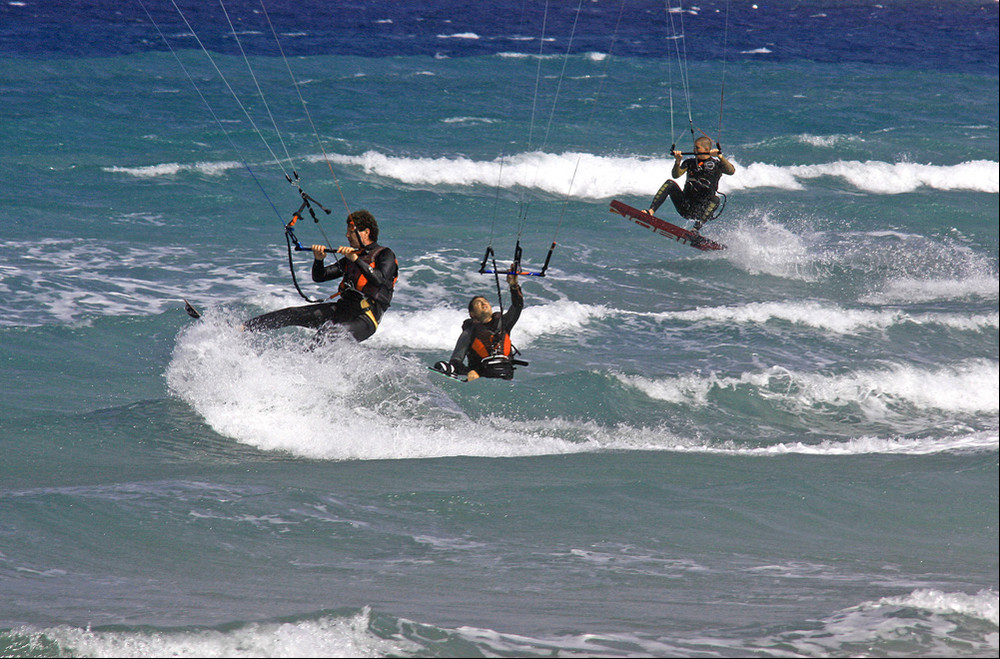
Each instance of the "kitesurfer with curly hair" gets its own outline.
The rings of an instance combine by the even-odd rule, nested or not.
[[[337,331],[345,331],[357,341],[363,341],[374,334],[383,315],[391,302],[398,273],[398,261],[392,250],[378,244],[379,228],[374,216],[368,210],[357,210],[348,215],[346,237],[350,246],[337,246],[335,253],[343,256],[331,265],[324,264],[329,249],[324,245],[312,245],[313,256],[312,279],[318,283],[340,278],[341,282],[334,301],[281,309],[252,318],[244,323],[243,328],[251,331],[275,329],[295,325],[319,330],[318,337]]]

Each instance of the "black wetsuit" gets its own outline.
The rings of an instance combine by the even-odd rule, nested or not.
[[[687,219],[696,220],[696,230],[705,222],[712,219],[712,215],[720,202],[717,194],[719,182],[724,173],[721,161],[715,157],[700,161],[696,158],[688,158],[679,167],[686,170],[686,181],[682,190],[673,179],[667,180],[658,191],[650,205],[650,209],[655,212],[669,196],[679,215]]]
[[[503,313],[501,322],[501,312],[496,311],[489,322],[484,324],[469,318],[463,323],[462,331],[451,357],[450,362],[456,374],[465,375],[474,369],[481,377],[500,377],[483,368],[483,359],[493,354],[505,354],[510,357],[511,348],[509,340],[509,333],[518,320],[524,305],[524,300],[520,285],[511,286],[511,304],[509,309]],[[468,359],[468,366],[464,363]]]
[[[323,261],[313,260],[312,277],[316,283],[342,278],[339,298],[335,301],[282,309],[249,319],[243,326],[248,330],[269,330],[293,325],[317,329],[344,328],[358,341],[363,341],[374,333],[383,314],[390,304],[398,271],[397,259],[391,249],[371,243],[359,253],[356,262],[343,257],[330,266],[325,266]]]

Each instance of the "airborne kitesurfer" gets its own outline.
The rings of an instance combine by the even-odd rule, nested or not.
[[[363,341],[374,334],[383,314],[390,304],[398,274],[398,262],[392,250],[377,243],[379,232],[378,223],[368,210],[357,210],[348,215],[346,236],[350,246],[339,246],[334,253],[344,256],[331,265],[324,264],[328,249],[323,245],[313,245],[312,279],[321,282],[342,278],[335,301],[282,309],[255,317],[245,322],[243,328],[252,331],[276,329],[293,325],[319,329],[317,336],[323,336],[330,332],[346,330],[356,341]]]
[[[682,161],[683,154],[676,149],[672,153],[675,159],[670,178],[659,189],[646,212],[653,215],[669,196],[680,216],[694,221],[693,232],[698,233],[703,225],[714,218],[714,214],[719,205],[718,187],[722,174],[731,175],[735,173],[735,166],[725,158],[717,148],[712,148],[712,139],[703,135],[695,140],[694,146],[696,157]],[[687,178],[683,189],[673,180],[687,173]]]
[[[510,331],[518,320],[524,305],[524,299],[513,264],[506,278],[511,296],[511,307],[505,312],[493,311],[491,303],[483,296],[473,297],[469,303],[468,308],[470,318],[464,321],[461,334],[448,362],[437,362],[433,368],[448,375],[465,375],[470,382],[480,377],[513,379],[514,364],[526,364],[513,358],[514,349],[511,344]]]

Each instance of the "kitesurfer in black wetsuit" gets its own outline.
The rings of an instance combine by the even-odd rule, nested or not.
[[[313,245],[312,278],[316,283],[342,278],[335,301],[282,309],[255,317],[245,322],[243,328],[250,331],[275,329],[292,325],[320,329],[318,336],[338,329],[346,330],[355,340],[362,341],[374,334],[383,314],[390,304],[398,274],[398,262],[392,250],[377,243],[379,231],[375,218],[366,210],[358,210],[348,215],[346,236],[350,245],[337,247],[336,253],[344,256],[331,265],[325,265],[324,260],[328,251],[325,245]]]
[[[698,233],[703,225],[714,218],[714,213],[719,206],[718,187],[722,174],[731,175],[735,173],[735,167],[720,152],[717,148],[712,148],[712,140],[704,135],[695,140],[694,145],[696,156],[682,161],[683,154],[675,149],[672,153],[675,159],[671,173],[672,179],[668,179],[661,187],[653,198],[647,213],[654,214],[669,196],[680,216],[694,221],[693,232]],[[673,180],[686,173],[687,177],[683,189]]]
[[[511,306],[506,312],[494,311],[489,301],[484,296],[475,296],[468,304],[470,318],[464,321],[461,334],[448,362],[436,362],[434,369],[449,375],[465,375],[470,382],[480,377],[509,379],[513,378],[514,364],[527,364],[512,358],[515,351],[511,343],[510,332],[518,320],[524,305],[524,298],[515,272],[509,272],[506,277],[511,292]]]

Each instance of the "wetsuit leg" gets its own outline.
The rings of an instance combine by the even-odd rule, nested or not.
[[[692,229],[697,232],[701,229],[704,224],[714,219],[714,213],[719,204],[719,197],[713,197],[712,199],[691,208],[691,215],[687,218],[696,220]]]
[[[366,317],[359,317],[346,321],[342,321],[336,325],[346,329],[356,341],[360,342],[370,337],[375,333],[376,329]]]
[[[336,303],[320,303],[299,307],[291,307],[264,314],[251,319],[244,323],[244,328],[251,331],[268,330],[291,326],[298,326],[316,329],[328,321],[335,320],[336,316]]]
[[[654,212],[661,206],[668,197],[670,198],[678,212],[682,214],[681,210],[685,202],[683,191],[674,180],[670,179],[665,182],[657,192],[652,201],[650,207]]]
[[[692,199],[674,180],[668,180],[660,189],[654,198],[651,208],[655,210],[669,197],[679,215],[687,220],[695,220],[694,231],[697,232],[708,221],[712,219],[712,213],[718,204],[717,199],[706,202],[702,199]]]
[[[356,341],[361,342],[373,335],[376,329],[367,319],[363,318],[332,320],[320,327],[310,344],[310,349],[314,349],[339,336],[350,336]]]

